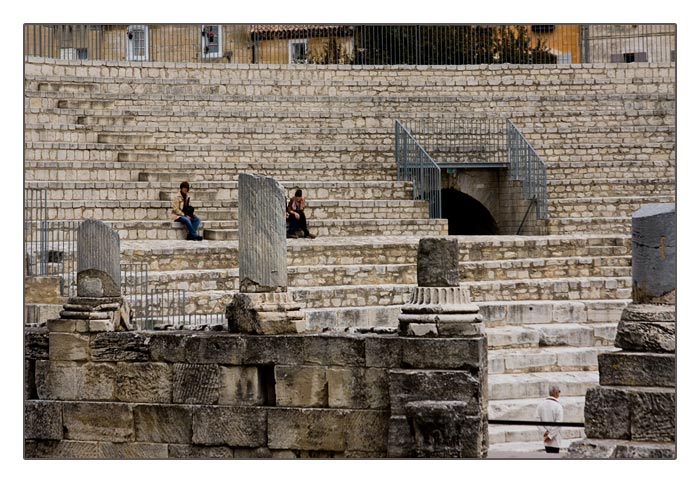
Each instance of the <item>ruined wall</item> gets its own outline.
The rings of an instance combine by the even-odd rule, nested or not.
[[[78,332],[49,323],[49,330],[28,329],[25,333],[25,456],[31,458],[146,458],[357,457],[410,456],[413,439],[403,409],[409,401],[428,400],[464,401],[470,414],[486,418],[478,403],[485,378],[486,345],[486,338],[413,338],[379,334],[338,335],[246,336],[215,332]]]

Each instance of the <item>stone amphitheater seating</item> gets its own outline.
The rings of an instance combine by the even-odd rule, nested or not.
[[[566,67],[517,66],[461,67],[236,66],[185,64],[146,64],[27,60],[25,66],[25,187],[48,188],[49,218],[75,220],[94,217],[110,223],[121,235],[123,263],[147,263],[153,288],[187,288],[187,311],[201,313],[221,313],[238,286],[236,229],[237,174],[244,171],[273,176],[291,192],[298,186],[307,192],[311,230],[321,236],[315,240],[288,240],[290,290],[307,312],[310,331],[393,324],[414,283],[416,247],[421,236],[447,235],[447,220],[429,220],[426,202],[412,200],[410,183],[396,182],[393,154],[393,120],[495,116],[513,120],[548,165],[549,236],[460,237],[461,276],[488,321],[490,418],[530,419],[549,382],[561,385],[567,420],[582,421],[585,390],[597,383],[597,353],[612,350],[617,319],[631,295],[629,230],[631,213],[644,203],[675,201],[675,70],[673,65],[601,65]],[[184,231],[166,218],[170,195],[186,177],[193,185],[207,241],[195,244],[182,241]],[[538,445],[539,435],[533,428],[491,426],[492,447]],[[565,438],[582,437],[581,429],[566,429]]]

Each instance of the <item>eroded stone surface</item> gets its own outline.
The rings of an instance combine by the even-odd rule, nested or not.
[[[121,295],[120,250],[119,235],[107,225],[100,221],[94,220],[86,220],[79,225],[77,237],[77,267],[78,297],[117,297]]]
[[[266,433],[267,429],[266,410],[254,408],[242,408],[219,406],[209,407],[201,406],[194,409],[192,442],[196,444],[215,445],[226,445],[236,447],[259,447],[267,445]]]
[[[271,177],[264,177],[241,172],[239,176],[238,214],[239,226],[239,267],[241,292],[262,292],[285,291],[287,286],[287,259],[285,217],[286,199],[284,187]]]
[[[422,238],[419,243],[417,261],[417,278],[419,287],[455,287],[459,286],[459,250],[456,237],[452,239],[442,238]]]
[[[676,387],[676,359],[674,354],[637,353],[633,352],[612,352],[598,354],[599,375],[600,384],[604,386],[641,386]]]
[[[407,419],[412,429],[415,445],[413,452],[415,457],[426,458],[476,458],[481,456],[480,418],[469,413],[468,403],[461,401],[418,401],[408,403],[405,407]]]
[[[632,262],[633,296],[635,303],[643,304],[648,303],[675,304],[676,298],[676,219],[675,204],[671,203],[647,204],[632,214]]]
[[[24,439],[31,439],[54,440],[61,440],[63,436],[62,403],[47,401],[25,401],[24,406]]]

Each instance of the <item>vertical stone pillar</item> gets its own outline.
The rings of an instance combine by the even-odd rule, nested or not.
[[[403,352],[401,369],[390,370],[391,415],[388,446],[389,457],[447,457],[476,458],[485,457],[488,449],[487,396],[487,343],[479,307],[471,303],[468,289],[459,285],[459,247],[456,239],[442,238],[426,238],[419,241],[417,264],[418,286],[413,289],[409,303],[403,306],[399,318],[399,337]]]
[[[119,235],[102,221],[86,220],[78,227],[77,266],[77,276],[78,284],[77,297],[70,297],[60,313],[60,318],[49,320],[47,326],[49,333],[49,360],[54,361],[88,361],[89,347],[89,337],[91,333],[131,329],[130,310],[126,301],[121,296],[120,248]]]
[[[675,458],[676,410],[676,361],[675,354],[676,318],[675,314],[676,268],[675,204],[653,204],[644,206],[633,214],[632,231],[633,302],[624,309],[618,326],[615,344],[622,351],[603,353],[598,356],[600,386],[587,390],[584,412],[586,439],[571,444],[568,457],[576,458]]]
[[[77,250],[77,293],[79,297],[117,297],[121,296],[120,285],[120,242],[118,234],[103,222],[96,220],[87,220],[80,224],[77,237],[78,241]]]
[[[295,303],[287,291],[287,260],[285,219],[286,197],[284,188],[273,178],[241,173],[239,177],[239,269],[240,291],[226,309],[229,331],[252,334],[278,334],[303,332],[305,327],[305,318],[299,304]]]

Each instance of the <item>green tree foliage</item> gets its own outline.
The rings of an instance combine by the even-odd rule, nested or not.
[[[420,64],[443,65],[510,63],[524,64],[547,64],[556,63],[557,57],[539,40],[532,47],[528,26],[438,25],[402,25],[378,26],[356,26],[354,30],[354,63],[368,65],[377,64]]]

